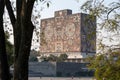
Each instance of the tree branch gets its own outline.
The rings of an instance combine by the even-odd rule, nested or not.
[[[9,16],[13,27],[13,30],[15,25],[16,19],[12,8],[11,3],[9,0],[5,0],[6,7],[8,11]]]
[[[0,0],[0,73],[1,71],[0,76],[0,80],[10,80],[10,75],[9,71],[8,60],[6,50],[5,39],[5,35],[3,25],[3,19],[4,7],[5,5],[4,0]]]
[[[27,16],[28,20],[31,20],[32,10],[33,10],[34,2],[35,2],[35,0],[28,0],[28,2],[27,2],[27,11],[26,11],[26,14],[28,14]],[[29,14],[28,14],[29,13]]]
[[[109,16],[111,12],[118,8],[120,8],[120,6],[117,6],[113,8],[107,13],[107,19],[109,24],[112,26],[112,25],[109,20]]]
[[[16,6],[17,12],[16,10],[17,20],[20,20],[20,16],[22,7],[22,0],[16,0]]]
[[[120,6],[117,6],[113,8],[107,13],[107,21],[109,18],[109,14],[113,11],[118,8],[120,8]]]

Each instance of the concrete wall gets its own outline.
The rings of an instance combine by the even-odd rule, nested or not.
[[[70,76],[88,76],[88,71],[87,73],[88,69],[86,68],[86,64],[88,63],[82,63],[68,62],[59,62],[55,63],[54,61],[54,63],[48,62],[33,62],[31,63],[30,61],[29,66],[29,75],[34,77],[35,76],[61,76],[65,77]]]
[[[32,77],[32,75],[39,76],[39,75],[42,76],[56,76],[56,63],[42,62],[30,62],[29,65],[29,73]]]
[[[59,62],[61,63],[57,63],[57,69],[56,67],[57,75],[58,76],[66,76],[64,77],[69,76],[77,76],[80,74],[76,74],[85,70],[82,69],[86,69],[87,71],[86,66],[87,63],[82,63],[68,62]]]

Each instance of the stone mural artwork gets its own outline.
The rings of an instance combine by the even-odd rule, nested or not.
[[[75,32],[75,27],[74,23],[70,23],[66,25],[65,29],[65,33],[68,38],[72,38],[74,36]]]
[[[91,44],[91,42],[95,44],[96,44],[96,34],[94,34],[92,35],[95,36],[89,39],[87,37],[93,30],[96,33],[96,20],[92,21],[94,24],[94,26],[89,23],[91,21],[86,21],[85,18],[86,20],[89,16],[88,14],[78,13],[74,14],[73,15],[71,10],[65,9],[67,10],[63,10],[57,11],[55,13],[55,17],[50,18],[46,19],[42,19],[41,22],[41,32],[45,32],[44,33],[46,44],[40,46],[40,52],[45,53],[58,53],[56,52],[60,53],[75,52],[83,52],[87,51],[96,52],[96,45]]]
[[[50,41],[49,40],[51,41],[52,40],[53,32],[53,27],[51,26],[46,26],[45,31],[45,35],[46,41]]]

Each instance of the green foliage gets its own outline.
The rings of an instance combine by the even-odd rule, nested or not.
[[[57,56],[55,56],[51,54],[48,58],[49,61],[56,61],[57,60]]]
[[[38,61],[37,57],[38,53],[37,55],[38,52],[34,50],[31,50],[29,58],[30,63],[31,62]]]
[[[112,53],[108,55],[109,54],[105,55],[107,54],[101,54],[95,57],[90,57],[86,60],[91,63],[87,66],[91,69],[95,69],[95,74],[94,75],[97,80],[104,80],[102,79],[107,80],[119,80],[120,78],[119,74],[120,76],[120,53],[118,52],[112,52]]]
[[[48,57],[46,56],[42,56],[40,59],[43,61],[48,61]]]
[[[120,1],[114,1],[107,5],[108,4],[104,4],[104,1],[106,0],[87,0],[81,7],[81,10],[82,8],[83,12],[88,13],[92,16],[96,16],[97,18],[97,26],[98,26],[97,28],[99,33],[97,34],[100,34],[100,31],[105,30],[103,31],[112,32],[109,34],[116,33],[116,35],[112,36],[109,38],[109,36],[105,37],[111,40],[115,40],[114,38],[117,34],[119,37],[120,31],[120,10],[119,12],[120,8]],[[91,63],[87,66],[91,69],[94,69],[95,70],[95,74],[94,75],[96,79],[97,80],[120,80],[120,52],[111,52],[113,53],[108,52],[107,56],[106,54],[100,54],[96,56],[90,57],[85,60],[88,62],[89,62]],[[106,53],[105,50],[106,47],[112,48],[109,46],[107,46],[104,44],[102,42],[104,35],[102,36],[98,36],[99,42],[97,42],[98,44],[98,51],[103,52],[101,53]],[[115,44],[111,45],[114,46],[114,45]],[[117,38],[119,38],[118,36]]]
[[[89,13],[91,15],[96,16],[99,21],[98,24],[100,24],[101,28],[106,28],[111,31],[116,30],[118,28],[120,19],[119,15],[120,11],[119,13],[120,6],[120,2],[118,1],[119,2],[116,1],[112,2],[108,5],[106,5],[104,4],[104,0],[89,0],[85,2],[81,7],[81,8],[83,11],[84,12]],[[112,17],[109,17],[110,16]],[[119,17],[116,17],[117,16]]]
[[[13,49],[13,45],[8,41],[9,37],[9,36],[8,32],[5,33],[6,39],[6,50],[8,57],[8,61],[9,65],[12,65],[14,60]]]
[[[37,61],[39,60],[35,57],[33,56],[29,58],[30,63],[31,62]]]
[[[43,56],[40,58],[44,61],[51,61],[60,62],[64,62],[67,58],[68,57],[67,54],[61,54],[60,56],[56,56],[51,54],[51,55],[47,57],[48,56]]]
[[[50,0],[36,0],[36,2],[40,1],[41,2],[44,4],[46,4],[47,7],[49,7],[51,2]]]
[[[65,61],[68,57],[68,55],[66,54],[61,54],[58,59],[58,60],[56,61],[61,62]]]

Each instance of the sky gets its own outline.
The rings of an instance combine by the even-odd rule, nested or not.
[[[41,19],[46,18],[53,17],[54,16],[54,12],[59,10],[66,9],[70,9],[74,12],[72,13],[80,13],[81,12],[80,7],[84,2],[89,1],[87,0],[50,0],[51,2],[50,6],[48,7],[50,8],[45,7],[47,5],[44,5],[45,9],[44,7],[44,9],[41,13]],[[117,0],[104,0],[105,5],[106,4],[110,4],[108,3],[115,1],[119,1]],[[101,1],[103,0],[99,0]]]
[[[76,13],[80,12],[80,5],[84,3],[86,0],[82,0],[78,2],[77,0],[63,0],[65,1],[61,0],[51,0],[52,3],[50,4],[49,8],[45,8],[41,13],[41,18],[45,18],[52,17],[54,16],[54,12],[60,10],[66,9],[70,9],[74,12],[72,13]]]

